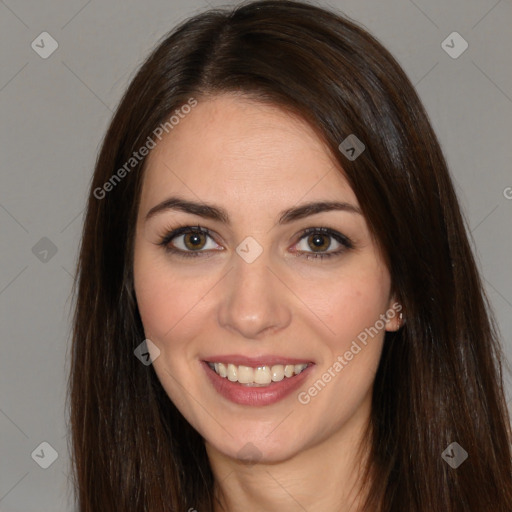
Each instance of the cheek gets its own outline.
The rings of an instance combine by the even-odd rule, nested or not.
[[[299,390],[297,397],[298,401],[308,413],[311,420],[323,425],[328,424],[325,428],[335,430],[340,428],[360,411],[367,411],[369,396],[380,360],[385,332],[385,325],[380,316],[385,313],[387,306],[387,288],[379,289],[380,283],[374,281],[364,286],[360,283],[354,286],[338,287],[338,291],[331,294],[332,301],[326,304],[326,316],[331,334],[323,338],[319,351],[322,357],[314,376],[309,381],[307,386]]]
[[[370,389],[380,361],[386,325],[382,318],[389,306],[390,279],[387,270],[378,263],[371,263],[357,268],[353,267],[324,289],[324,294],[309,291],[309,296],[321,321],[323,333],[328,329],[329,334],[322,339],[321,361],[314,382],[322,381],[313,389],[305,390],[319,407],[327,407],[336,416],[345,418],[347,413],[355,410]],[[324,386],[329,389],[323,393]]]
[[[382,331],[386,327],[380,316],[387,311],[389,300],[390,280],[386,270],[377,265],[364,268],[359,270],[352,268],[335,279],[318,287],[306,286],[299,293],[305,298],[304,302],[313,313],[312,318],[322,333],[327,333],[325,340],[327,345],[336,352],[345,351],[357,337],[368,329]]]
[[[163,339],[165,335],[172,327],[177,305],[170,292],[170,288],[161,278],[160,273],[154,268],[146,267],[134,271],[136,297],[139,310],[146,336],[151,339],[152,338]]]
[[[134,284],[138,307],[144,330],[145,336],[156,344],[162,355],[154,363],[155,369],[158,373],[163,367],[181,372],[183,368],[197,359],[198,347],[194,340],[204,338],[200,333],[204,329],[205,319],[212,316],[204,309],[209,307],[205,297],[216,283],[210,277],[198,276],[198,272],[170,268],[168,261],[160,255],[142,249],[134,261]],[[184,375],[185,379],[190,379],[190,373]]]
[[[356,288],[351,292],[345,291],[336,303],[338,307],[336,311],[331,312],[333,320],[332,321],[333,331],[336,333],[337,345],[338,350],[349,350],[352,342],[358,340],[363,343],[370,332],[372,337],[376,337],[384,331],[385,323],[380,316],[385,313],[387,303],[386,299],[387,295],[383,293],[375,293],[375,289],[371,290],[364,288]]]
[[[191,307],[189,303],[193,300],[194,288],[184,285],[183,281],[175,278],[163,266],[162,262],[141,251],[141,255],[136,253],[134,264],[134,284],[138,307],[146,336],[150,339],[162,342],[173,335],[184,322],[180,321]]]
[[[160,354],[153,362],[154,369],[159,379],[171,400],[183,411],[187,411],[189,406],[184,397],[181,387],[192,377],[183,362],[190,360],[190,348],[187,340],[194,336],[193,331],[195,322],[187,322],[194,300],[197,304],[197,294],[192,291],[192,287],[183,284],[183,280],[177,279],[162,267],[162,263],[146,254],[142,254],[136,257],[134,264],[134,284],[138,307],[144,329],[145,336],[158,346]]]

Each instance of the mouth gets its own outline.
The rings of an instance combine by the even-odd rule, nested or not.
[[[285,379],[289,379],[303,372],[312,363],[292,364],[284,364],[265,365],[254,367],[243,365],[235,365],[234,363],[210,362],[207,361],[208,366],[219,376],[233,382],[252,387],[264,387],[276,382],[280,382]]]
[[[234,356],[216,356],[200,361],[213,388],[223,397],[239,405],[264,406],[276,403],[288,396],[302,385],[314,368],[315,363],[305,361],[274,357],[254,359]]]

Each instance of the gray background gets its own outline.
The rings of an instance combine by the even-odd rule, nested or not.
[[[0,377],[0,511],[73,511],[72,491],[68,483],[69,457],[67,452],[65,402],[69,354],[70,318],[70,290],[88,187],[99,146],[114,109],[130,79],[158,40],[180,20],[208,7],[235,3],[150,0],[68,1],[0,0],[0,84],[1,146],[0,229],[2,240],[0,279],[1,340]],[[512,359],[512,274],[510,270],[512,196],[511,147],[512,120],[511,1],[502,0],[389,0],[331,1],[318,4],[337,7],[367,28],[394,54],[418,89],[445,152],[468,223],[488,294],[496,311],[508,360]],[[451,58],[440,44],[455,30],[470,44],[458,58]],[[58,49],[45,60],[30,45],[45,30],[58,42]],[[42,469],[30,455],[45,441],[57,451],[58,457],[48,469]],[[507,375],[507,390],[511,398],[512,383]]]

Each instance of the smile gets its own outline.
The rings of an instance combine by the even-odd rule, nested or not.
[[[219,376],[232,382],[236,382],[248,386],[267,386],[274,382],[279,382],[286,378],[291,378],[298,375],[308,367],[308,364],[285,364],[265,365],[256,367],[252,367],[243,365],[236,365],[232,363],[208,362],[208,366]]]
[[[249,406],[268,406],[279,402],[289,396],[301,386],[313,371],[316,363],[290,359],[277,356],[263,356],[259,358],[250,358],[239,356],[225,356],[214,356],[209,360],[202,360],[201,364],[209,381],[217,393],[225,399],[235,404]]]

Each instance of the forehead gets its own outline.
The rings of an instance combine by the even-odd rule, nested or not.
[[[276,209],[282,206],[279,200],[286,201],[287,205],[302,200],[343,200],[358,205],[354,194],[329,150],[311,127],[303,120],[278,107],[233,95],[222,95],[206,99],[199,98],[196,106],[169,131],[149,154],[146,166],[141,202],[146,207],[163,199],[170,193],[179,193],[195,199],[209,200],[215,198],[229,205],[230,200],[245,204],[258,204],[262,207]]]

